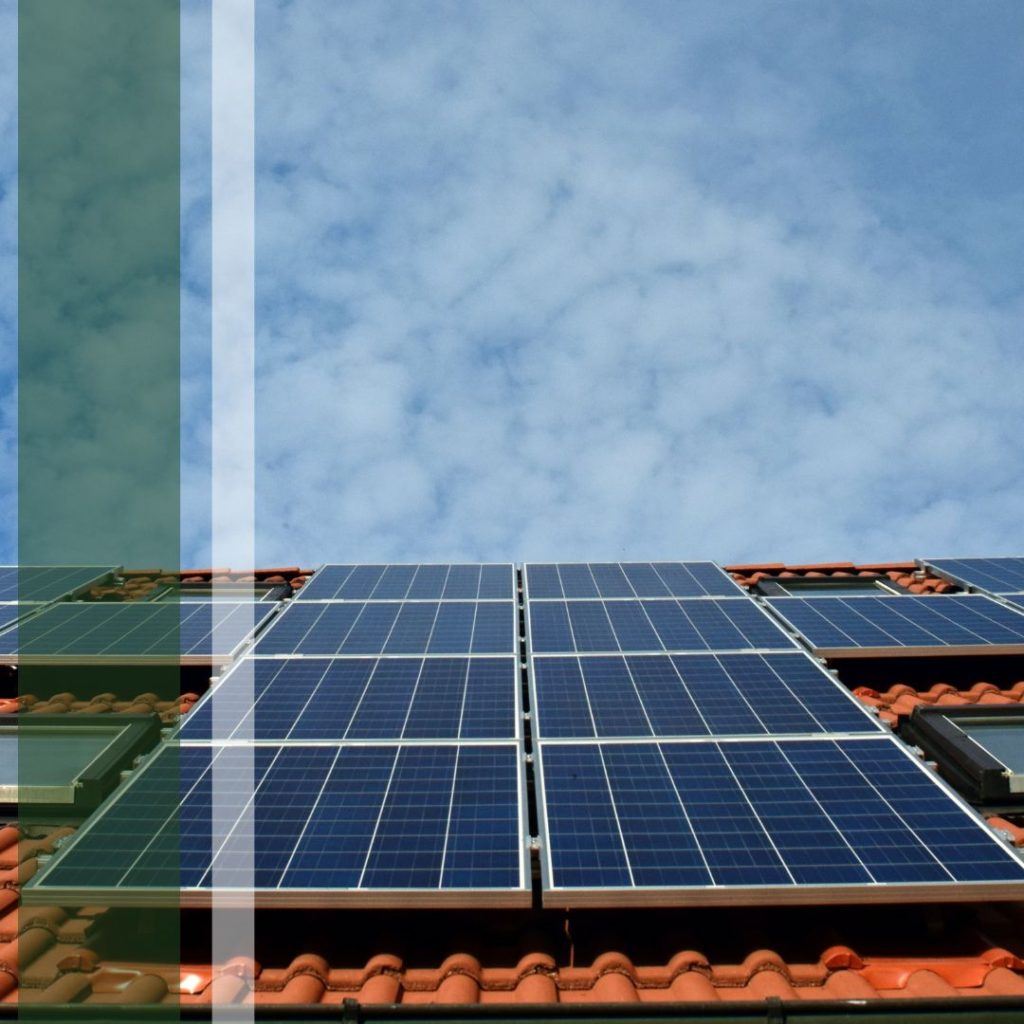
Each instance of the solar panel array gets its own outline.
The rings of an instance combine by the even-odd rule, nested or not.
[[[1024,868],[976,819],[901,749],[889,732],[812,658],[793,650],[793,640],[750,597],[728,598],[730,582],[714,584],[702,569],[703,596],[634,585],[654,578],[649,567],[618,566],[618,576],[581,566],[526,566],[524,572],[530,648],[532,728],[537,751],[544,903],[551,906],[798,902],[840,897],[846,901],[949,897],[959,885],[1003,887],[1024,882]],[[698,575],[684,562],[670,578],[690,581]]]
[[[1024,557],[1000,557],[994,558],[939,559],[925,561],[931,568],[965,586],[971,586],[996,594],[1024,593]]]
[[[717,566],[710,562],[635,562],[631,563],[593,563],[527,564],[524,569],[526,586],[533,600],[587,598],[734,597],[745,596],[743,590]]]
[[[840,624],[865,601],[904,608],[902,620],[935,637],[923,620],[938,599],[950,631],[972,615],[992,624],[989,643],[1003,643],[998,616],[1024,617],[986,598],[918,599],[911,598],[781,599],[770,614],[711,563],[527,564],[523,572],[534,777],[543,901],[551,906],[1018,898],[1024,890],[1024,865],[781,627],[776,606],[805,608],[825,604]],[[92,900],[100,889],[106,903],[209,903],[215,891],[261,904],[364,906],[528,906],[531,902],[524,726],[515,575],[512,566],[326,565],[186,718],[173,746],[160,749],[29,885],[56,900]],[[250,793],[231,808],[216,793]]]
[[[105,603],[65,602],[50,606],[31,618],[0,633],[0,657],[78,658],[229,657],[273,611],[273,606],[256,606],[247,602],[208,602],[179,604],[175,603]]]
[[[886,740],[843,740],[542,745],[543,812],[547,834],[545,902],[565,906],[608,902],[612,893],[623,903],[666,902],[675,896],[690,904],[754,900],[875,899],[914,898],[972,883],[1024,883],[1024,864],[987,832],[983,824],[946,794],[896,741]]]
[[[113,572],[115,567],[77,566],[1,566],[0,571],[0,602],[48,602],[76,593],[90,584],[98,581]]]
[[[538,738],[677,737],[879,732],[882,726],[846,690],[804,654],[792,653],[559,658],[537,657],[533,664],[535,695],[534,735]]]
[[[187,903],[191,894],[217,888],[255,890],[263,902],[330,901],[337,905],[388,902],[385,893],[419,891],[425,902],[450,902],[450,893],[483,892],[492,903],[523,888],[523,845],[520,839],[520,756],[517,744],[439,746],[267,745],[250,750],[232,746],[187,746],[163,750],[82,833],[47,873],[46,886],[57,894],[102,889],[116,894],[147,893],[152,900],[163,890]],[[214,820],[213,771],[215,761],[219,785],[253,786],[251,815],[228,822]]]
[[[517,739],[521,736],[519,708],[519,672],[515,658],[452,658],[334,658],[248,659],[230,671],[187,716],[179,734],[183,740],[228,740],[247,736],[260,741],[359,741]]]
[[[390,602],[295,602],[284,610],[256,644],[255,653],[261,655],[405,655],[462,653],[481,654],[514,653],[518,647],[516,610],[512,601],[430,601]]]
[[[578,600],[566,601],[546,600],[529,602],[531,649],[536,653],[585,653],[721,651],[791,649],[794,642],[754,603],[743,597],[734,599]]]
[[[320,569],[298,594],[298,599],[304,601],[327,600],[339,601],[392,600],[513,600],[516,590],[514,565],[504,564],[431,564],[327,565]]]
[[[172,753],[160,754],[74,843],[42,880],[48,889],[74,894],[102,887],[113,902],[181,898],[185,902],[207,903],[214,889],[237,887],[261,904],[406,905],[528,905],[524,756],[513,566],[381,566],[325,566],[263,634],[252,650],[225,673],[179,728],[181,789],[175,794]],[[249,813],[213,809],[213,786],[232,786],[235,773],[244,792],[252,780],[255,795]],[[154,822],[147,806],[163,808]]]
[[[980,595],[883,597],[861,596],[839,599],[785,597],[768,599],[767,604],[801,634],[815,650],[828,652],[886,650],[918,650],[960,648],[1024,648],[1024,616],[1006,605]]]

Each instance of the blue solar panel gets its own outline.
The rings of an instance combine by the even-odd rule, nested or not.
[[[243,739],[282,741],[515,739],[519,734],[518,706],[519,672],[515,657],[485,658],[341,658],[245,659],[235,666],[186,717],[178,735],[185,741]]]
[[[792,640],[750,599],[728,600],[676,600],[670,599],[637,601],[589,600],[560,601],[550,600],[529,602],[531,650],[535,653],[596,653],[770,649],[787,650],[794,646]]]
[[[926,564],[941,573],[966,586],[971,586],[997,594],[1004,594],[1024,592],[1024,557],[999,557],[993,558],[942,559],[927,560]]]
[[[158,889],[205,891],[227,887],[252,888],[257,902],[269,894],[283,896],[282,903],[316,890],[324,902],[381,903],[382,894],[420,891],[426,903],[462,902],[478,889],[489,902],[527,902],[518,747],[510,744],[482,746],[330,746],[186,747],[162,750],[31,884],[60,891],[101,890],[113,895],[150,896]],[[254,785],[250,827],[213,820],[212,766],[215,759],[218,784]]]
[[[533,659],[535,735],[540,738],[677,737],[827,733],[875,733],[883,728],[849,693],[808,657],[795,653],[779,654],[604,656],[583,658],[546,656]]]
[[[1024,645],[1024,616],[1006,606],[983,596],[936,596],[876,597],[865,596],[846,598],[778,598],[767,601],[772,609],[786,620],[817,650],[972,647]]]
[[[0,604],[0,628],[6,627],[16,621],[20,616],[25,614],[32,609],[16,604]]]
[[[261,655],[298,654],[312,656],[350,655],[471,654],[514,653],[518,647],[517,616],[512,602],[443,601],[439,602],[365,602],[293,603],[281,613],[256,644],[255,653]]]
[[[114,571],[114,567],[82,566],[2,566],[0,570],[0,602],[47,602],[77,593],[90,584],[101,580]]]
[[[514,568],[510,563],[495,564],[408,565],[398,564],[360,565],[327,565],[317,571],[297,595],[298,600],[365,601],[445,600],[513,600],[516,591]]]
[[[529,599],[639,598],[688,597],[734,597],[744,593],[728,575],[711,562],[628,562],[624,563],[587,563],[529,564],[525,566],[526,591]]]
[[[273,612],[273,605],[255,605],[250,602],[206,602],[181,603],[85,603],[69,602],[54,605],[0,634],[0,655],[67,658],[74,657],[227,657]]]
[[[964,883],[1002,884],[1007,895],[1024,891],[1024,866],[891,738],[666,743],[541,743],[542,815],[546,837],[545,902],[560,905],[670,901],[675,890],[683,903],[768,899],[772,902],[807,899],[800,891],[809,886],[827,886],[830,897],[849,901],[893,898],[892,887],[902,899],[923,898],[966,898]]]

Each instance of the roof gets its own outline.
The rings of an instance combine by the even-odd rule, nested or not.
[[[85,596],[91,600],[118,601],[148,600],[151,594],[162,587],[226,583],[257,583],[273,585],[286,585],[294,591],[301,588],[314,570],[294,566],[266,568],[249,571],[237,571],[227,568],[188,569],[177,571],[158,569],[126,570],[119,574],[119,579],[114,582],[95,585],[89,588]]]
[[[33,986],[33,1002],[148,1003],[338,1004],[352,998],[362,1004],[536,1004],[736,1002],[774,998],[785,1000],[875,1000],[908,998],[1024,995],[1024,962],[1005,949],[992,948],[970,958],[864,958],[845,946],[831,947],[814,963],[789,963],[773,950],[756,950],[737,964],[712,963],[698,951],[682,950],[663,965],[637,965],[620,952],[608,951],[586,966],[562,967],[544,953],[528,954],[510,967],[484,967],[471,954],[455,953],[433,968],[409,968],[400,958],[383,953],[357,967],[336,967],[315,953],[300,955],[284,966],[266,967],[242,957],[212,971],[208,965],[149,965],[126,962],[104,962],[77,944],[93,922],[88,918],[65,918],[56,910],[36,916],[21,938],[33,955],[24,970],[26,983]]]
[[[65,691],[51,697],[41,698],[29,693],[10,698],[0,698],[0,714],[24,713],[29,714],[57,714],[64,713],[97,714],[111,713],[120,714],[159,714],[164,723],[171,724],[182,714],[186,713],[199,698],[198,694],[191,692],[185,693],[173,700],[161,700],[154,694],[149,692],[137,694],[131,697],[123,697],[109,691],[86,698]]]
[[[347,912],[343,929],[335,911],[260,911],[255,956],[211,965],[196,947],[195,933],[210,933],[205,911],[183,911],[182,962],[160,963],[135,960],[121,912],[97,908],[18,907],[18,888],[72,830],[59,822],[25,836],[14,826],[0,827],[0,1002],[16,1003],[30,990],[32,1002],[143,1005],[160,1003],[317,1006],[355,1001],[364,1006],[608,1005],[844,1001],[895,1004],[915,999],[964,1000],[1024,997],[1024,905],[960,907],[950,919],[930,907],[760,908],[755,915],[736,908],[678,911],[670,917],[634,916],[627,923],[612,910],[599,917],[573,913],[578,938],[570,940],[570,919],[553,910],[515,919],[492,911],[456,926],[435,911],[412,922],[399,911],[374,918],[374,911]],[[841,677],[857,697],[895,727],[919,704],[1024,703],[1024,666],[1017,681],[1006,676],[933,675],[948,659],[919,663],[917,677],[903,682],[890,674],[908,670],[904,664],[864,680],[862,666]],[[0,713],[157,713],[170,724],[199,698],[191,690],[170,701],[148,692],[113,692],[94,694],[64,692],[43,698],[26,693],[0,701]],[[957,588],[908,562],[873,564],[728,566],[733,578],[748,588],[763,578],[884,577],[916,593],[944,593]],[[210,568],[171,574],[158,570],[125,572],[122,583],[89,595],[99,600],[139,600],[162,584],[259,581],[299,589],[311,573],[296,566],[242,573]],[[1024,848],[1024,820],[1001,814],[988,822]],[[565,928],[561,945],[550,939]]]
[[[914,562],[876,563],[863,563],[840,562],[836,563],[790,565],[782,563],[767,563],[725,566],[726,570],[739,585],[750,588],[765,579],[803,579],[884,578],[916,594],[939,594],[955,592],[960,589],[956,585],[921,568]]]
[[[867,686],[857,686],[852,692],[862,703],[877,709],[881,718],[893,724],[897,724],[912,713],[917,706],[1003,705],[1024,703],[1024,679],[1008,687],[1001,687],[987,681],[979,681],[967,688],[958,688],[946,682],[936,682],[924,691],[902,683],[893,684],[882,692]]]

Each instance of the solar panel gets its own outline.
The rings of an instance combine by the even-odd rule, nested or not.
[[[428,564],[324,565],[297,594],[297,600],[367,601],[444,600],[512,600],[516,593],[515,570],[513,564]]]
[[[234,666],[187,716],[178,734],[183,742],[250,738],[260,741],[368,741],[517,739],[520,735],[519,693],[520,683],[518,663],[514,657],[446,658],[297,658],[283,659],[245,658]]]
[[[522,762],[516,744],[416,745],[294,745],[192,746],[162,749],[28,886],[45,890],[46,898],[92,899],[101,891],[107,904],[165,902],[208,905],[214,891],[233,891],[258,905],[408,906],[529,905]],[[255,782],[250,825],[213,820],[212,770],[215,759],[219,785],[237,773],[239,785]]]
[[[297,655],[320,656],[347,655],[485,654],[515,653],[518,648],[518,625],[515,605],[510,601],[452,601],[361,602],[292,602],[257,642],[255,653],[262,655]]]
[[[228,657],[274,611],[272,606],[263,607],[249,603],[208,602],[177,605],[172,603],[86,603],[66,602],[51,606],[31,618],[0,633],[0,658],[122,658],[179,657],[193,658]]]
[[[1001,653],[1024,648],[1024,616],[1007,606],[983,596],[924,596],[827,598],[777,598],[767,600],[768,605],[802,635],[817,652],[831,656],[850,651],[893,654],[956,649],[983,649],[989,653]]]
[[[586,600],[546,600],[529,602],[530,641],[532,653],[644,653],[649,652],[766,649],[787,650],[794,646],[793,641],[749,598],[734,599]]]
[[[625,562],[621,563],[590,563],[528,564],[524,566],[526,592],[530,599],[705,597],[736,597],[744,592],[722,569],[710,562]]]
[[[927,560],[925,564],[942,574],[965,586],[971,586],[997,594],[1004,594],[1024,592],[1024,557],[999,557],[994,558],[941,559]]]
[[[893,738],[870,739],[764,740],[622,743],[544,743],[540,744],[544,903],[550,906],[820,902],[1001,898],[1024,897],[1024,864]]]
[[[74,594],[109,575],[116,567],[83,566],[1,566],[0,571],[0,602],[47,602]]]
[[[830,733],[877,733],[883,727],[850,693],[804,654],[733,654],[572,657],[545,656],[533,658],[534,695],[531,702],[536,738],[674,737]]]
[[[0,629],[13,623],[20,617],[26,614],[31,609],[15,603],[9,603],[5,604],[0,604]]]

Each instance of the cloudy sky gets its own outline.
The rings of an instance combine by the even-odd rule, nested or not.
[[[645,2],[641,0],[427,2],[257,1],[257,559],[265,565],[344,560],[711,558],[720,561],[874,559],[1019,552],[1024,483],[1021,244],[1024,240],[1024,6],[1013,0],[975,4]],[[183,117],[185,562],[208,560],[209,288],[209,15],[206,3],[185,0]],[[0,193],[0,248],[11,239],[11,207]]]

